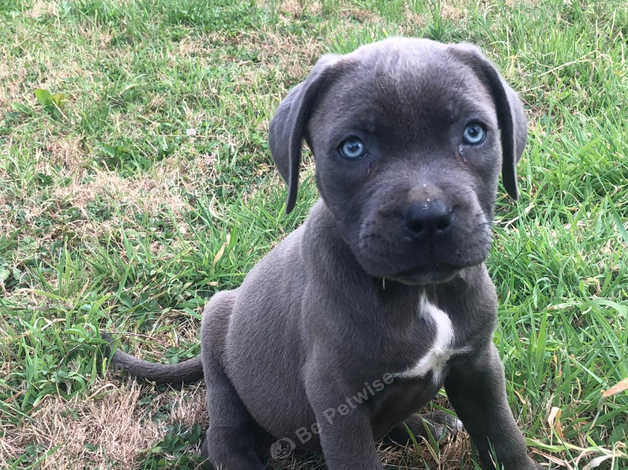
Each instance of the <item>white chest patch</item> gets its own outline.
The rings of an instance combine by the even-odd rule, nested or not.
[[[436,330],[433,343],[429,350],[421,357],[415,365],[405,371],[393,374],[395,377],[407,378],[424,377],[431,371],[434,382],[440,382],[442,372],[448,360],[454,355],[466,352],[469,348],[454,348],[454,332],[452,323],[448,315],[442,310],[428,301],[424,294],[419,303],[418,314],[434,324]]]

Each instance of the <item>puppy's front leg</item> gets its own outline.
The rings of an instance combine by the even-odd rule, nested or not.
[[[497,466],[502,465],[507,470],[535,470],[540,468],[527,455],[525,441],[514,419],[506,398],[504,370],[495,347],[491,342],[483,352],[474,358],[471,362],[452,367],[445,382],[445,387],[449,398],[476,446],[484,469],[495,469],[495,464],[492,454],[497,457]]]
[[[370,420],[364,409],[347,405],[347,397],[351,395],[350,390],[345,390],[335,378],[318,374],[311,374],[306,381],[306,389],[310,405],[314,411],[318,426],[320,440],[327,467],[331,470],[382,470],[383,466],[379,463],[376,453],[376,447],[371,426]]]

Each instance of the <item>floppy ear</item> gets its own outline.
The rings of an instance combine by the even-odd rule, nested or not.
[[[308,122],[320,94],[327,87],[331,80],[333,67],[340,56],[336,55],[324,55],[316,64],[307,79],[294,87],[280,104],[270,124],[269,141],[271,153],[281,175],[288,185],[288,194],[286,212],[289,213],[294,207],[297,195],[299,170],[303,140],[308,138],[306,134]]]
[[[508,86],[492,63],[484,57],[479,48],[470,44],[458,44],[450,47],[455,56],[473,69],[476,74],[488,88],[495,104],[501,136],[502,152],[502,177],[505,188],[510,196],[516,200],[518,196],[516,180],[516,165],[520,158],[527,140],[527,123],[522,104],[517,94]]]

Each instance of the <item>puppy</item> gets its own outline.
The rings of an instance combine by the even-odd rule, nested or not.
[[[348,55],[324,55],[309,74],[281,103],[270,125],[270,150],[282,176],[288,184],[287,212],[295,206],[302,144],[304,140],[315,155],[317,186],[321,195],[303,225],[289,235],[252,269],[239,288],[214,294],[204,309],[201,331],[201,356],[176,365],[158,365],[116,351],[112,362],[136,376],[159,382],[182,383],[205,377],[209,423],[203,451],[216,469],[263,469],[269,453],[280,457],[297,446],[322,451],[329,469],[383,469],[376,455],[376,441],[388,435],[404,435],[404,423],[416,424],[416,412],[443,387],[476,446],[484,468],[495,468],[496,462],[509,470],[535,469],[506,399],[503,368],[492,340],[496,319],[497,295],[484,263],[489,252],[491,223],[500,171],[506,191],[516,199],[516,166],[526,142],[526,121],[520,100],[478,48],[467,44],[448,45],[426,40],[394,38],[361,47]]]

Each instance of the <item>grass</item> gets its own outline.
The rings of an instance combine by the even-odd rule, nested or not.
[[[628,376],[628,175],[626,46],[628,14],[625,2],[561,0],[494,1],[348,0],[301,1],[157,0],[0,0],[0,465],[4,468],[195,468],[197,447],[204,425],[202,387],[175,390],[139,384],[109,372],[98,330],[103,327],[128,336],[128,349],[151,359],[176,361],[198,353],[197,333],[202,305],[216,290],[237,286],[257,259],[301,222],[317,195],[309,168],[295,212],[286,217],[283,212],[285,189],[272,165],[267,145],[267,121],[289,88],[302,79],[321,52],[348,52],[360,44],[396,34],[429,37],[447,42],[470,41],[480,45],[524,99],[530,120],[530,141],[519,168],[521,199],[514,204],[500,191],[490,269],[500,296],[500,319],[495,341],[505,362],[510,402],[536,459],[550,468],[626,468],[628,401],[626,391],[603,399],[602,392]],[[381,456],[393,468],[474,468],[468,440],[422,443],[402,451],[381,448]],[[289,462],[285,468],[318,468],[320,461]]]

